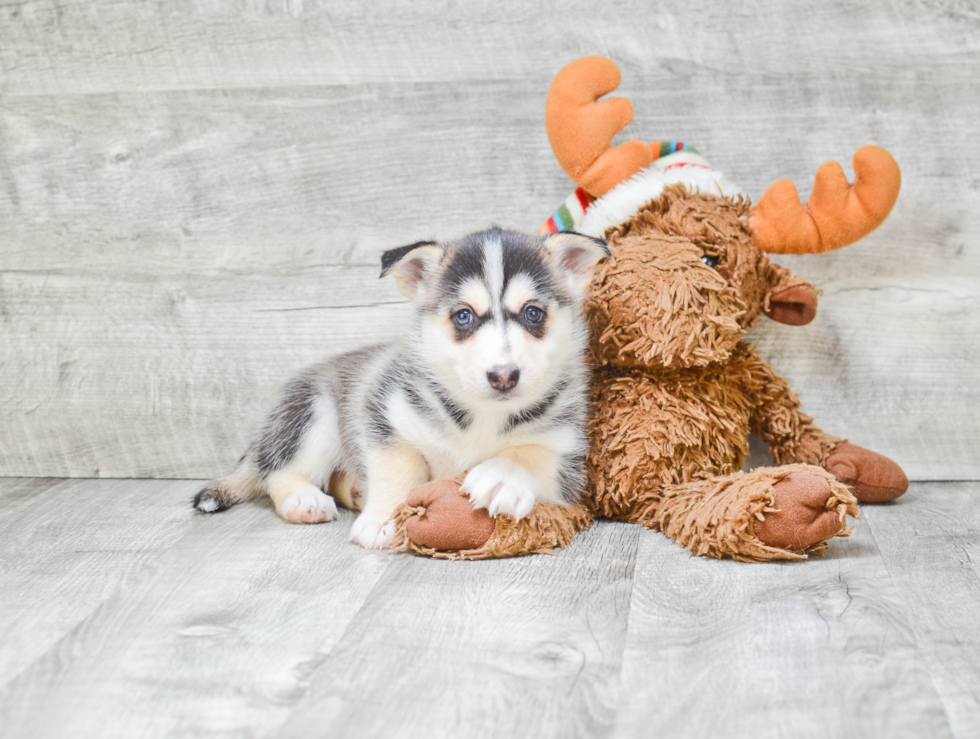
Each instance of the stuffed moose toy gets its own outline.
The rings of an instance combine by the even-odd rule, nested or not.
[[[867,146],[855,153],[853,187],[835,161],[819,167],[808,204],[803,206],[791,181],[779,180],[754,204],[685,143],[631,141],[610,149],[611,138],[632,119],[632,105],[624,98],[598,99],[618,88],[621,73],[611,60],[589,56],[569,64],[554,79],[546,101],[545,126],[559,164],[580,187],[541,229],[545,231],[572,230],[607,240],[612,254],[597,267],[584,309],[590,325],[594,374],[587,487],[583,504],[569,507],[540,503],[521,521],[475,509],[459,490],[461,478],[435,481],[416,489],[396,517],[397,534],[390,547],[446,558],[490,558],[549,551],[565,546],[597,516],[638,523],[660,531],[697,554],[753,561],[802,558],[847,532],[846,516],[858,517],[857,502],[889,501],[907,490],[907,477],[894,461],[822,431],[802,412],[791,388],[742,338],[762,314],[787,325],[805,325],[816,315],[817,289],[769,260],[768,253],[820,253],[854,243],[885,221],[901,187],[899,167],[884,149]],[[751,431],[765,440],[777,466],[742,471]]]

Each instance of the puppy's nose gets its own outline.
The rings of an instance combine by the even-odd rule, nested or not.
[[[495,389],[501,392],[508,391],[517,385],[519,379],[520,373],[519,369],[513,364],[498,365],[491,368],[487,373],[489,384]]]

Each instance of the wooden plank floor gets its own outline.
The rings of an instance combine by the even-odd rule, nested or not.
[[[980,483],[917,483],[899,503],[868,508],[852,539],[835,541],[827,556],[802,563],[751,565],[694,558],[657,533],[624,524],[601,522],[560,555],[491,562],[438,562],[396,554],[364,551],[346,542],[351,513],[326,526],[285,525],[263,504],[248,504],[211,518],[192,513],[188,502],[196,481],[4,479],[0,481],[0,733],[4,737],[374,737],[957,737],[980,736]]]

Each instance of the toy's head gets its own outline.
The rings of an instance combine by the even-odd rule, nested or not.
[[[610,149],[611,137],[632,119],[632,106],[625,98],[597,99],[618,87],[620,76],[616,64],[602,57],[588,57],[569,64],[557,75],[547,96],[546,125],[551,144],[562,167],[585,190],[577,195],[583,206],[574,230],[607,239],[613,254],[597,270],[588,302],[594,356],[603,363],[646,368],[703,366],[726,358],[747,329],[762,315],[790,325],[806,325],[816,314],[817,288],[770,261],[769,253],[817,253],[839,248],[860,239],[884,221],[897,197],[901,177],[892,156],[877,147],[862,147],[854,157],[855,184],[849,185],[839,165],[830,161],[819,168],[809,203],[803,207],[792,183],[784,179],[771,186],[755,205],[685,143],[632,141]]]
[[[592,334],[592,354],[604,363],[635,367],[679,367],[702,366],[726,358],[763,310],[781,322],[801,324],[811,320],[816,310],[816,288],[773,263],[755,244],[745,222],[749,207],[748,200],[701,194],[679,183],[666,187],[660,196],[641,207],[633,218],[608,230],[607,239],[614,255],[598,268],[587,305]]]

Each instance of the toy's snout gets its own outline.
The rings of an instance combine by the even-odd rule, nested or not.
[[[816,286],[780,265],[769,263],[764,280],[769,286],[762,302],[762,312],[771,319],[784,324],[795,326],[802,326],[811,322],[816,316],[819,291]]]
[[[781,323],[794,326],[801,326],[810,323],[816,315],[817,309],[817,296],[814,289],[802,286],[794,286],[769,296],[764,312],[770,318]]]

